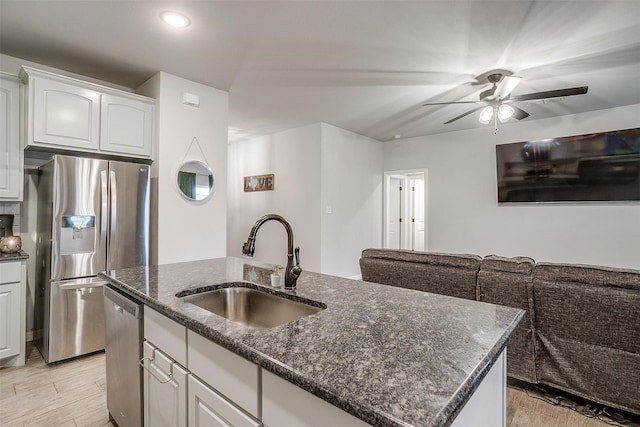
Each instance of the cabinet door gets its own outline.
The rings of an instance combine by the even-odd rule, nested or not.
[[[21,325],[20,318],[20,282],[0,285],[0,360],[9,357],[14,356],[20,353],[20,329]]]
[[[255,420],[236,407],[213,390],[208,387],[191,374],[188,379],[188,413],[189,427],[257,427],[261,425],[260,422]]]
[[[23,184],[22,175],[22,153],[20,149],[19,132],[19,83],[11,79],[2,76],[0,79],[0,201],[4,200],[11,201],[21,201]]]
[[[88,151],[96,151],[99,147],[100,125],[100,93],[95,91],[52,80],[37,77],[32,79],[33,89],[33,139],[34,145],[54,145],[60,148],[82,149]]]
[[[150,157],[152,150],[153,134],[154,106],[150,103],[110,94],[103,94],[101,104],[101,125],[100,150],[116,153]]]
[[[187,382],[188,372],[181,366],[157,348],[146,341],[144,347],[144,357],[142,361],[145,367],[143,375],[144,399],[144,427],[187,427]]]
[[[262,419],[265,425],[273,427],[283,426],[312,427],[336,426],[345,427],[364,427],[370,425],[325,401],[277,376],[263,369],[262,376]]]
[[[260,376],[260,368],[255,364],[190,330],[188,330],[188,364],[190,371],[248,413],[257,418],[260,416],[260,396],[259,392]]]

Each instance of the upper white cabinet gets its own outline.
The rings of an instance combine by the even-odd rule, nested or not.
[[[33,93],[31,110],[33,114],[29,123],[33,131],[33,145],[44,146],[60,146],[66,148],[79,148],[83,150],[97,151],[99,147],[100,127],[100,103],[101,93],[73,85],[34,76],[29,83]]]
[[[51,151],[89,152],[130,157],[151,158],[154,134],[154,115],[155,101],[145,97],[23,66],[20,75],[27,88],[27,121],[27,135],[24,148]]]
[[[12,76],[0,73],[0,201],[22,201],[23,195],[23,168],[22,151],[20,147],[20,103],[19,80]]]
[[[100,150],[116,153],[124,153],[143,157],[150,156],[152,148],[153,136],[153,120],[154,108],[153,104],[111,94],[103,94],[101,102],[101,113]]]

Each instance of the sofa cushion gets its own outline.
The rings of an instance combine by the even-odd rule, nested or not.
[[[470,299],[476,299],[476,279],[481,260],[480,256],[472,255],[444,254],[419,252],[403,250],[375,249],[365,249],[362,254],[360,264],[363,280],[378,283],[411,289]]]
[[[509,343],[507,349],[507,372],[508,376],[532,383],[537,383],[535,365],[533,315],[533,297],[532,274],[534,263],[534,259],[523,257],[506,258],[491,255],[482,260],[478,277],[477,296],[479,301],[519,308],[526,311],[525,318]]]
[[[640,271],[594,266],[539,263],[534,269],[533,287],[535,304],[536,352],[537,377],[539,381],[571,392],[598,402],[640,414],[640,291]]]

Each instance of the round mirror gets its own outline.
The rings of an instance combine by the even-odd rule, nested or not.
[[[205,200],[213,194],[214,188],[214,180],[213,173],[209,167],[204,163],[199,161],[188,161],[181,165],[177,175],[177,186],[181,193],[187,200],[196,201]]]

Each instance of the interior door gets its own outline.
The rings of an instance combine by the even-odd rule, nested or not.
[[[413,244],[412,249],[416,251],[425,251],[425,208],[424,185],[424,179],[419,179],[413,179],[411,184],[412,190],[411,194],[412,196],[412,240]]]
[[[149,197],[150,173],[149,166],[140,164],[111,161],[109,166],[110,206],[109,210],[110,220],[110,226],[108,234],[108,244],[107,269],[111,270],[137,266],[149,265]]]
[[[389,195],[388,200],[389,206],[387,222],[387,243],[386,247],[390,249],[401,249],[401,224],[402,206],[401,195],[402,179],[391,177],[389,184]]]

